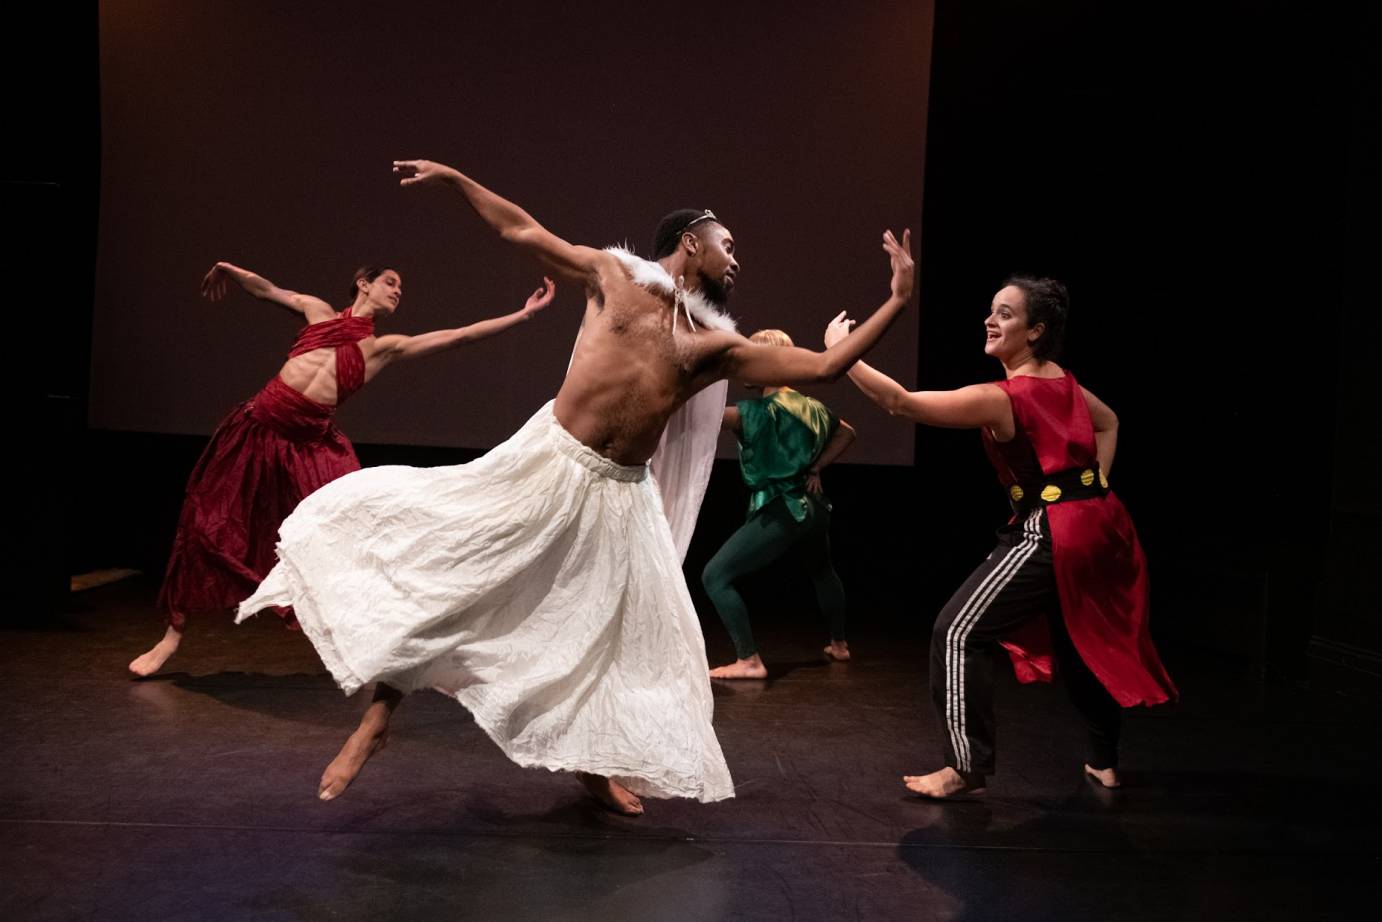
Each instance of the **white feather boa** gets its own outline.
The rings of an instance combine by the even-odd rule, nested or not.
[[[605,249],[617,258],[629,273],[632,281],[639,286],[665,295],[687,313],[688,319],[699,323],[704,326],[727,331],[737,331],[737,325],[733,319],[716,307],[698,291],[686,289],[678,284],[664,267],[657,262],[644,259],[622,247],[610,246]]]

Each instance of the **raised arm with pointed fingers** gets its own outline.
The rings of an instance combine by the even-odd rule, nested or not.
[[[550,304],[556,293],[555,283],[549,278],[544,278],[544,283],[527,300],[521,309],[506,315],[479,321],[459,328],[434,331],[413,336],[391,335],[377,338],[374,356],[382,365],[396,360],[417,358],[493,336],[529,319]]]
[[[253,297],[273,303],[304,316],[310,324],[334,317],[336,312],[329,304],[321,299],[282,288],[255,273],[221,260],[216,263],[206,275],[201,284],[201,295],[212,301],[220,301],[227,295],[232,280]]]
[[[449,186],[463,195],[474,211],[504,239],[533,254],[556,273],[569,280],[589,285],[602,267],[614,264],[614,258],[601,250],[586,246],[571,244],[547,230],[522,208],[498,195],[451,167],[426,160],[402,160],[394,162],[393,169],[403,187],[419,185],[440,185]]]

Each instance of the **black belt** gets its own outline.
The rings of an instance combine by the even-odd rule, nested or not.
[[[1008,489],[1008,496],[1013,509],[1018,513],[1026,512],[1036,508],[1069,501],[1102,497],[1109,492],[1108,482],[1098,464],[1091,467],[1072,468],[1054,473],[1036,481],[1011,485]]]

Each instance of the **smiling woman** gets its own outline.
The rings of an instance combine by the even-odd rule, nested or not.
[[[1068,292],[1062,283],[1053,279],[1016,275],[1008,278],[995,297],[986,326],[987,336],[986,353],[996,357],[1021,349],[1023,343],[1030,347],[1032,356],[1043,361],[1055,361],[1062,353],[1069,300]]]
[[[925,775],[903,777],[907,788],[922,796],[940,798],[981,791],[996,763],[991,649],[998,643],[1008,650],[1020,681],[1051,681],[1059,664],[1070,698],[1089,731],[1085,773],[1107,788],[1119,785],[1117,770],[1122,707],[1160,703],[1177,696],[1149,636],[1147,567],[1132,521],[1107,484],[1117,439],[1117,417],[1057,363],[1070,306],[1066,287],[1056,280],[1014,276],[994,295],[985,324],[985,352],[1004,364],[1005,380],[948,391],[912,392],[860,361],[848,374],[862,391],[893,414],[931,425],[980,429],[988,455],[1015,513],[998,532],[997,547],[951,598],[936,621],[931,642],[930,680],[933,703],[944,732],[945,768]],[[825,341],[830,345],[849,336],[847,322],[829,326]]]

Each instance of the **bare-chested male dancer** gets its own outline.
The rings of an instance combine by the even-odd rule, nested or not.
[[[509,758],[521,765],[577,772],[596,799],[622,814],[642,813],[639,795],[717,800],[733,796],[732,782],[711,725],[712,703],[703,639],[647,462],[670,415],[700,389],[725,376],[790,384],[834,380],[873,346],[910,299],[914,279],[909,236],[883,235],[892,270],[890,297],[849,339],[825,352],[752,344],[714,309],[732,291],[739,268],[730,231],[709,212],[675,211],[658,228],[653,263],[627,252],[573,245],[546,230],[522,209],[449,167],[426,161],[396,162],[402,184],[451,186],[497,232],[588,292],[583,331],[559,394],[506,442],[469,465],[433,469],[380,468],[347,475],[309,497],[282,526],[278,566],[241,609],[241,618],[270,605],[294,605],[303,628],[346,693],[377,681],[373,704],[320,781],[321,799],[337,797],[385,740],[390,714],[407,691],[431,687],[456,697]]]

